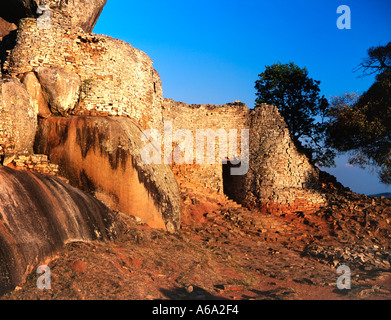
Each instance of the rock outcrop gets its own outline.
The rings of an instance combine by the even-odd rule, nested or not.
[[[117,117],[82,117],[72,116],[67,118],[59,117],[52,117],[40,120],[35,148],[36,152],[49,155],[51,162],[59,165],[60,174],[68,179],[71,184],[85,191],[90,192],[114,209],[130,215],[137,216],[152,227],[165,229],[171,232],[177,231],[180,226],[180,201],[178,187],[170,166],[154,164],[148,165],[143,163],[140,153],[145,145],[141,140],[143,134],[140,128],[129,119]]]
[[[0,167],[0,294],[7,292],[23,281],[26,275],[39,265],[52,258],[62,249],[66,243],[77,241],[106,240],[113,239],[120,228],[110,210],[96,199],[72,187],[55,177],[14,170],[6,167]]]
[[[38,5],[47,5],[52,10],[58,10],[71,17],[74,25],[81,28],[86,32],[92,32],[95,25],[107,1],[108,0],[40,0],[42,1],[34,0],[3,0],[0,4],[0,17],[12,23],[18,23],[22,19],[28,17],[38,17],[37,11]]]
[[[48,98],[43,89],[34,72],[29,72],[24,75],[21,81],[25,86],[31,97],[34,107],[34,109],[38,116],[45,117],[49,116],[51,113],[48,103]]]
[[[37,128],[37,114],[35,111],[29,94],[24,86],[18,79],[8,77],[0,80],[0,144],[6,153],[32,153],[33,149],[35,135]]]
[[[67,13],[72,19],[74,25],[79,27],[89,34],[93,29],[107,1],[107,0],[46,0],[41,1],[41,5],[48,5],[52,9],[59,9],[62,11]]]
[[[21,77],[28,72],[32,72],[40,68],[59,67],[72,71],[79,76],[82,82],[79,105],[72,113],[79,115],[121,116],[128,117],[145,129],[150,128],[161,130],[163,125],[161,107],[163,99],[162,83],[158,72],[154,69],[152,60],[142,51],[123,41],[105,36],[85,33],[72,25],[69,18],[65,17],[59,12],[53,12],[50,29],[42,30],[37,27],[36,19],[29,18],[23,19],[20,22],[15,46],[4,64],[4,69],[11,75],[15,77]]]
[[[35,17],[37,9],[37,0],[2,0],[0,3],[0,17],[9,22],[14,23],[18,23],[20,19],[28,17]]]
[[[73,72],[60,67],[51,67],[49,68],[41,67],[36,69],[37,77],[42,88],[46,94],[51,112],[65,115],[75,108],[77,102],[78,102],[80,91],[81,81],[79,76]]]
[[[1,18],[0,19],[0,41],[12,31],[17,29],[17,27],[16,25],[5,20]]]

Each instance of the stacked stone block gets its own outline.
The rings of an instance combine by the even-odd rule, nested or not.
[[[216,142],[216,161],[214,165],[207,164],[205,165],[173,164],[173,170],[180,185],[186,187],[191,186],[200,193],[213,191],[222,193],[230,189],[229,196],[238,202],[250,207],[264,208],[270,211],[301,210],[318,207],[325,204],[325,198],[320,190],[318,170],[309,162],[305,155],[298,152],[291,138],[286,123],[275,106],[263,105],[250,109],[244,104],[238,102],[219,106],[213,105],[191,105],[166,99],[163,108],[164,119],[172,121],[174,130],[183,128],[190,129],[195,137],[198,129],[210,129],[215,130],[224,129],[227,133],[231,130],[237,130],[238,145],[238,157],[241,157],[241,129],[249,129],[249,169],[246,175],[229,178],[228,182],[223,180],[228,177],[223,175],[224,163],[218,157],[217,138]]]
[[[31,155],[19,155],[12,160],[10,165],[20,170],[24,170],[36,172],[43,174],[58,175],[59,166],[50,162],[47,155],[39,154],[33,154]]]
[[[80,102],[73,113],[80,115],[125,116],[130,118],[143,127],[153,127],[157,129],[161,129],[162,116],[160,107],[162,100],[162,86],[159,74],[153,67],[153,61],[143,52],[134,48],[128,43],[105,36],[87,33],[71,24],[69,18],[53,10],[50,29],[38,29],[36,19],[28,18],[21,20],[18,27],[17,43],[3,68],[13,76],[18,77],[39,67],[60,67],[69,69],[79,75],[82,81]]]

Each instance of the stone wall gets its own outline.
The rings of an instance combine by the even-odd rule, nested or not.
[[[47,155],[37,154],[32,154],[30,155],[19,155],[12,159],[8,165],[8,167],[13,167],[16,169],[24,171],[29,171],[57,176],[58,172],[58,165],[50,163]]]
[[[38,29],[36,19],[30,18],[22,19],[19,24],[16,45],[4,66],[5,70],[14,77],[20,77],[27,72],[33,71],[40,67],[60,67],[69,69],[79,75],[82,81],[80,101],[74,110],[74,114],[83,115],[122,116],[130,117],[143,128],[150,127],[161,129],[162,119],[161,107],[162,97],[162,86],[159,74],[153,67],[153,61],[143,52],[134,48],[128,43],[105,36],[86,33],[81,29],[71,23],[68,17],[59,12],[52,10],[51,29]]]
[[[310,164],[306,156],[298,152],[292,140],[286,124],[276,107],[264,104],[255,108],[249,113],[251,130],[250,139],[250,162],[249,171],[245,178],[242,201],[249,206],[265,207],[271,210],[301,210],[319,206],[325,204],[325,198],[321,191],[319,179],[319,170]]]
[[[197,189],[200,193],[209,192],[224,193],[237,202],[250,207],[259,207],[274,211],[316,207],[325,203],[324,197],[320,191],[318,179],[318,170],[311,165],[305,155],[298,152],[291,138],[285,122],[276,107],[267,105],[258,106],[254,109],[250,110],[246,105],[239,102],[219,106],[213,105],[191,105],[166,99],[163,105],[164,120],[172,122],[173,131],[180,129],[189,129],[196,137],[196,131],[200,129],[210,129],[215,132],[222,129],[228,134],[232,129],[237,131],[237,157],[241,157],[242,141],[241,130],[249,129],[249,165],[247,175],[230,175],[230,169],[236,166],[229,163],[225,164],[219,156],[218,149],[218,139],[216,139],[215,164],[198,164],[194,156],[194,164],[172,164],[173,170],[180,185],[184,189],[188,188]],[[228,153],[228,158],[233,158]]]
[[[249,128],[247,123],[248,119],[249,110],[245,104],[241,103],[234,103],[223,105],[190,105],[169,99],[165,99],[163,105],[163,113],[165,124],[168,121],[172,123],[172,131],[175,132],[182,129],[190,130],[193,138],[193,164],[190,163],[178,164],[173,161],[173,169],[181,183],[196,183],[207,189],[212,190],[219,193],[223,193],[223,184],[222,163],[225,158],[229,158],[230,154],[224,152],[225,156],[220,157],[219,138],[214,139],[213,135],[206,135],[211,141],[215,141],[214,156],[214,161],[209,161],[207,157],[208,153],[207,148],[208,141],[206,137],[202,140],[197,140],[197,130],[211,130],[217,134],[219,129],[227,138],[229,149],[229,138],[230,130],[235,130],[237,147],[235,155],[239,157],[241,154],[241,130]],[[196,149],[204,151],[204,158],[197,157]],[[175,140],[173,144],[175,147]]]

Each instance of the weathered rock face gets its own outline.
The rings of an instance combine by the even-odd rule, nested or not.
[[[5,20],[0,17],[0,41],[2,41],[3,37],[7,36],[11,31],[16,30],[17,26],[16,25]]]
[[[14,47],[16,43],[16,31],[17,27],[15,24],[7,22],[7,21],[1,18],[0,19],[0,73],[3,73],[3,68],[4,64],[8,57],[10,52]]]
[[[55,177],[14,170],[6,167],[0,167],[0,294],[7,292],[23,281],[25,276],[40,264],[44,264],[61,250],[66,243],[75,241],[108,240],[115,236],[120,227],[110,210],[96,199],[66,184],[59,179]]]
[[[37,114],[34,109],[30,96],[24,86],[18,79],[10,78],[5,78],[0,81],[0,144],[6,152],[15,153],[32,153],[33,149],[35,135],[37,127]]]
[[[43,90],[41,85],[37,78],[33,72],[30,72],[25,74],[21,81],[25,86],[32,100],[34,107],[35,112],[42,117],[48,117],[51,113],[47,100],[48,100],[47,95]]]
[[[108,0],[43,0],[40,4],[47,4],[49,7],[54,9],[57,8],[69,14],[72,18],[73,24],[81,28],[86,32],[90,33],[93,29],[107,1]]]
[[[80,91],[81,81],[79,76],[73,72],[59,67],[49,67],[51,68],[39,67],[36,71],[39,82],[45,92],[46,92],[51,111],[63,115],[74,109],[78,100]]]
[[[49,155],[51,162],[59,165],[60,174],[69,179],[71,184],[85,191],[92,192],[111,208],[140,218],[152,227],[165,229],[171,232],[178,230],[180,225],[180,201],[178,189],[173,173],[168,165],[147,165],[143,163],[140,153],[145,143],[141,142],[142,132],[130,119],[122,118],[84,117],[73,116],[68,118],[54,117],[40,120],[35,147],[35,152]]]
[[[17,23],[20,19],[28,17],[36,17],[38,4],[43,5],[48,5],[51,10],[60,10],[64,13],[72,17],[73,24],[81,28],[86,32],[92,32],[95,25],[107,1],[108,0],[40,0],[42,1],[34,0],[2,0],[0,7],[0,17],[1,17],[10,22]]]

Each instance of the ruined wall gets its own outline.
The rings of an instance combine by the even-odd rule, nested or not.
[[[321,205],[325,203],[324,197],[319,190],[318,175],[318,170],[311,165],[305,155],[298,152],[292,141],[285,122],[276,107],[267,105],[258,106],[251,110],[241,103],[234,103],[220,106],[204,105],[190,105],[166,99],[163,108],[164,120],[172,121],[174,131],[178,129],[190,129],[195,137],[198,129],[210,129],[215,130],[224,129],[227,134],[232,130],[237,130],[237,156],[241,157],[241,129],[249,129],[249,164],[248,173],[242,176],[231,176],[230,171],[231,166],[223,164],[219,156],[216,139],[216,161],[214,165],[191,164],[171,165],[180,185],[198,190],[200,192],[212,192],[225,193],[234,200],[251,207],[260,207],[272,210],[297,209]]]
[[[246,177],[244,189],[245,198],[242,200],[249,206],[263,206],[271,210],[297,210],[314,207],[325,204],[325,200],[324,196],[320,190],[319,179],[319,170],[309,163],[308,158],[304,155],[298,152],[291,138],[286,123],[276,107],[264,104],[255,108],[249,113],[251,125],[250,146],[250,164],[249,171]]]
[[[169,99],[165,99],[163,105],[163,114],[165,122],[169,121],[172,122],[172,132],[182,129],[186,129],[192,131],[193,141],[193,164],[186,163],[179,165],[174,162],[172,166],[179,182],[185,185],[192,185],[196,184],[209,192],[223,193],[223,178],[222,163],[223,159],[220,158],[219,139],[215,138],[214,160],[214,164],[206,158],[207,154],[207,141],[206,137],[201,143],[201,149],[200,148],[200,139],[197,143],[197,130],[212,130],[217,133],[221,128],[225,133],[229,143],[229,138],[230,130],[235,130],[237,147],[236,154],[239,158],[241,154],[241,130],[249,128],[247,123],[249,110],[244,103],[235,103],[224,105],[190,105]],[[196,149],[203,150],[205,156],[201,159],[197,159]],[[227,152],[224,156],[228,157],[231,155]]]
[[[58,165],[50,163],[47,155],[37,154],[32,154],[30,155],[19,155],[12,159],[12,161],[6,166],[16,168],[17,170],[21,170],[28,171],[56,176],[58,173]]]
[[[33,71],[38,67],[49,67],[54,66],[66,68],[78,74],[82,81],[82,89],[79,103],[73,113],[79,115],[128,116],[142,127],[152,127],[160,129],[162,120],[161,106],[162,98],[162,86],[160,78],[153,66],[152,60],[143,52],[122,41],[105,36],[86,33],[72,24],[67,16],[52,10],[51,29],[38,29],[36,19],[31,18],[21,19],[18,28],[17,44],[3,67],[13,76],[20,77],[27,72]]]

